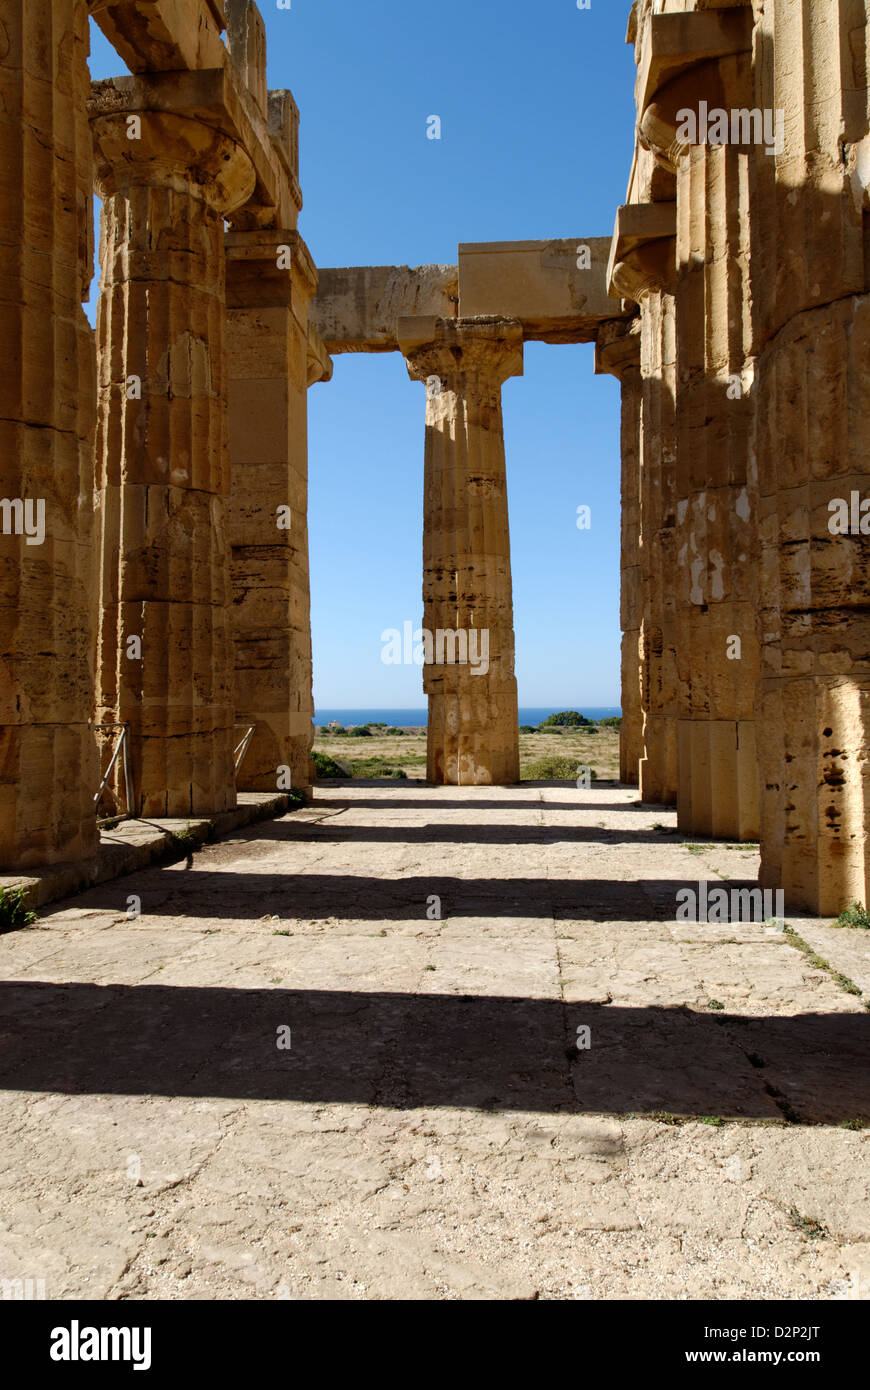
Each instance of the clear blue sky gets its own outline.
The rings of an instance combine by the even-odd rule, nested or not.
[[[591,10],[579,10],[574,0],[440,0],[436,5],[400,0],[293,0],[290,11],[260,0],[269,46],[269,86],[291,88],[301,111],[302,232],[318,265],[455,263],[458,242],[609,235],[627,184],[633,148],[633,51],[624,43],[630,0],[592,0]],[[613,377],[593,375],[593,347],[530,344],[525,349],[525,376],[506,383],[503,394],[510,506],[519,704],[573,707],[619,705],[619,386]],[[332,381],[310,390],[310,531],[315,700],[318,707],[423,707],[420,667],[383,665],[381,631],[422,622],[421,564],[424,386],[410,381],[399,354],[339,356]],[[96,29],[90,69],[95,79],[125,70]],[[442,119],[442,140],[426,139],[426,118],[436,113]],[[592,507],[592,529],[577,530],[577,506]]]

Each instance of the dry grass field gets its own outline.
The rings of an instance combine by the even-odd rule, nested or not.
[[[532,734],[520,733],[521,780],[554,780],[575,781],[581,766],[590,766],[598,780],[617,780],[619,773],[619,734],[617,728],[595,725],[595,732],[550,729]],[[328,735],[319,732],[315,738],[314,751],[335,760],[354,777],[377,778],[404,775],[408,779],[426,781],[426,729],[416,729],[400,734],[373,729],[371,736]],[[559,759],[558,763],[540,769],[541,760]]]

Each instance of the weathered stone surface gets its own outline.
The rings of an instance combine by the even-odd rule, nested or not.
[[[90,204],[92,169],[85,105],[89,81],[87,11],[81,0],[12,0],[4,6],[0,36],[0,318],[4,357],[0,389],[0,490],[3,508],[0,559],[0,862],[6,868],[36,866],[89,855],[97,844],[92,800],[100,783],[96,745],[89,725],[93,704],[93,598],[95,583],[92,531],[94,392],[94,342],[81,306],[91,280]]]
[[[100,720],[129,726],[134,810],[139,815],[212,814],[234,805],[233,661],[228,615],[230,587],[226,515],[228,492],[225,275],[222,218],[249,198],[256,181],[251,161],[230,135],[183,115],[141,109],[147,83],[141,78],[131,98],[140,120],[139,138],[129,139],[123,109],[106,116],[103,83],[92,116],[99,188],[103,197],[102,290],[98,313],[99,373],[98,477],[103,561],[98,669]]]
[[[282,784],[308,788],[313,713],[307,515],[307,469],[308,305],[316,284],[316,271],[298,232],[232,232],[227,236],[230,451],[232,482],[229,531],[232,550],[233,627],[237,724],[256,727],[237,778],[239,789],[266,791]]]
[[[592,341],[602,320],[631,315],[631,310],[624,310],[620,301],[608,295],[606,270],[610,248],[610,238],[580,238],[545,241],[474,243],[460,243],[458,254],[459,290],[459,313],[463,318],[493,315],[518,319],[522,324],[524,338],[557,343]]]
[[[638,785],[640,759],[643,755],[643,716],[640,642],[644,592],[640,529],[641,517],[641,423],[642,381],[640,369],[640,317],[618,320],[600,325],[596,339],[595,369],[597,373],[611,373],[619,379],[621,387],[621,611],[622,643],[621,654],[622,718],[620,726],[620,779],[630,785]]]
[[[88,8],[104,34],[133,72],[219,67],[227,54],[220,36],[227,23],[223,0],[135,0],[88,0]]]
[[[148,869],[58,906],[33,929],[0,936],[3,1032],[0,1066],[0,1265],[8,1278],[42,1273],[48,1298],[628,1299],[847,1299],[870,1293],[866,1191],[867,1131],[842,1127],[868,1115],[866,1012],[862,1002],[764,925],[675,923],[674,888],[717,871],[752,875],[758,856],[715,846],[700,859],[653,827],[676,816],[630,804],[637,793],[611,788],[421,788],[362,785],[317,791],[313,807],[195,854],[190,865]],[[868,933],[819,930],[848,940],[866,963]],[[442,920],[426,917],[428,893],[441,893]],[[127,892],[140,896],[142,916],[126,920]],[[289,1027],[291,1048],[277,1051],[276,1032]],[[580,1025],[590,1027],[589,1048],[575,1049]]]
[[[784,889],[790,904],[832,914],[868,894],[865,761],[870,670],[863,612],[868,601],[867,542],[854,523],[841,535],[831,525],[831,508],[861,495],[867,480],[862,341],[865,335],[868,81],[866,6],[840,0],[806,13],[790,5],[712,6],[687,0],[639,0],[628,30],[637,55],[638,145],[627,207],[620,211],[609,264],[612,281],[641,304],[642,324],[648,325],[649,278],[662,273],[661,204],[676,199],[674,300],[676,481],[671,564],[676,566],[679,807],[681,829],[748,839],[761,834],[763,883]],[[701,119],[702,105],[729,113],[726,138],[687,133],[686,115]],[[642,583],[655,594],[653,571],[645,568]]]
[[[311,305],[311,320],[330,353],[388,351],[399,350],[397,327],[399,318],[418,315],[453,318],[458,310],[458,274],[456,267],[432,265],[413,268],[388,266],[320,269],[317,293]]]
[[[512,783],[519,779],[518,722],[508,516],[501,397],[502,381],[522,372],[522,326],[515,320],[494,318],[444,319],[406,318],[399,322],[398,334],[412,378],[426,383],[426,439],[424,473],[424,628],[435,641],[439,632],[459,633],[466,639],[467,660],[451,659],[446,645],[439,663],[437,647],[424,666],[424,688],[429,700],[428,739],[428,778],[437,784]],[[474,663],[472,642],[480,659]]]

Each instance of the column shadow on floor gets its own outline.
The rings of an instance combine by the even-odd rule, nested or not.
[[[870,1033],[865,1015],[854,1013],[761,1017],[700,1013],[686,1008],[630,1007],[546,999],[355,991],[100,985],[13,981],[0,983],[0,1088],[11,1091],[174,1096],[375,1105],[397,1108],[437,1107],[758,1119],[833,1123],[870,1117]],[[575,1050],[579,1026],[589,1028],[589,1049]],[[289,1029],[290,1050],[276,1047],[280,1029]]]
[[[679,891],[696,886],[696,878],[643,880],[531,878],[461,878],[431,874],[395,878],[337,873],[277,873],[267,860],[261,873],[209,869],[200,861],[181,884],[166,875],[160,881],[162,896],[153,891],[157,886],[153,868],[115,884],[104,884],[71,901],[76,907],[116,910],[125,903],[125,895],[140,881],[143,887],[142,911],[153,917],[185,915],[188,919],[259,921],[266,914],[279,914],[289,922],[335,919],[382,921],[425,919],[427,904],[433,894],[440,899],[441,920],[469,917],[510,918],[556,918],[592,922],[675,921]],[[728,892],[758,888],[754,881],[728,880]]]

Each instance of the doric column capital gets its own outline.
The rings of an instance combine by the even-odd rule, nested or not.
[[[421,316],[399,319],[397,334],[400,348],[405,357],[411,379],[425,381],[436,375],[446,390],[456,389],[476,378],[488,388],[497,387],[509,377],[523,375],[523,330],[519,320],[492,316],[458,319],[449,319]]]
[[[690,146],[678,136],[682,111],[697,110],[702,102],[726,109],[744,106],[751,92],[751,63],[753,12],[750,0],[735,0],[731,3],[712,8],[662,13],[647,12],[642,25],[635,25],[634,35],[637,63],[636,98],[639,140],[663,163],[672,169]]]
[[[652,202],[626,205],[618,209],[607,274],[608,292],[639,303],[654,290],[673,291],[676,271],[676,202]]]
[[[328,382],[333,376],[333,362],[320,335],[313,324],[309,324],[307,340],[307,385],[310,387],[320,382]]]
[[[106,198],[135,187],[163,187],[199,198],[218,216],[227,216],[250,199],[256,184],[255,168],[245,149],[231,133],[194,115],[166,110],[164,94],[163,109],[149,109],[143,102],[143,79],[137,79],[137,86],[128,90],[115,83],[94,83],[88,107],[94,146],[96,186],[101,197]]]
[[[607,320],[600,325],[595,339],[595,374],[612,374],[625,384],[633,374],[639,377],[640,367],[640,318],[637,314],[631,319]]]

